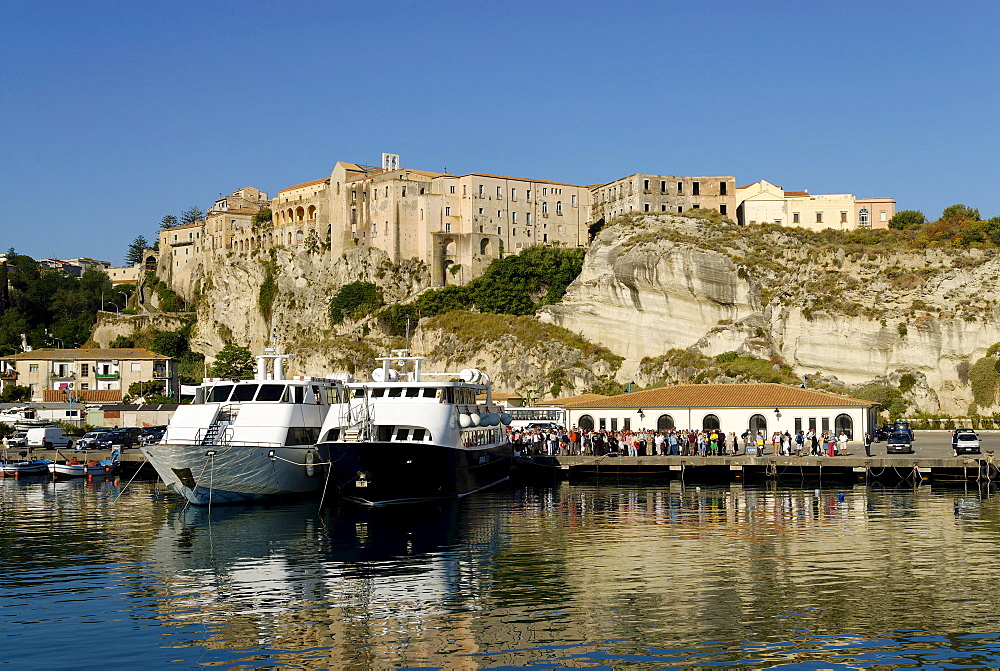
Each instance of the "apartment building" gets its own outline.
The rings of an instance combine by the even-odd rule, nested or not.
[[[591,187],[591,205],[590,220],[599,226],[619,215],[633,212],[678,214],[693,209],[713,209],[726,216],[734,217],[737,203],[734,176],[713,176],[691,177],[643,174],[633,174],[605,184]]]
[[[176,397],[179,392],[176,362],[166,356],[136,348],[62,349],[44,348],[0,358],[0,377],[6,380],[15,379],[17,385],[30,387],[32,401],[37,402],[64,400],[67,392],[73,391],[74,397],[81,400],[110,401],[121,401],[124,392],[135,382],[163,381],[168,393]]]
[[[740,225],[768,223],[819,230],[830,228],[841,230],[864,229],[888,229],[888,222],[895,213],[895,201],[890,198],[856,198],[850,194],[811,195],[807,190],[787,191],[781,187],[762,180],[736,189],[738,202],[737,220]]]

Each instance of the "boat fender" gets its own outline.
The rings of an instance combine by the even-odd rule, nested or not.
[[[490,412],[483,416],[483,426],[494,426],[499,423],[499,419],[495,413]]]
[[[307,452],[306,457],[306,468],[305,468],[307,476],[312,476],[315,474],[314,457],[313,452]]]
[[[469,415],[471,422],[472,426],[480,426],[482,423],[482,418],[480,414],[476,413],[473,413]]]
[[[505,426],[509,426],[512,421],[512,416],[508,413],[504,412],[500,414],[500,420]]]
[[[459,425],[463,428],[469,428],[472,424],[472,420],[470,415],[465,413],[459,414]]]

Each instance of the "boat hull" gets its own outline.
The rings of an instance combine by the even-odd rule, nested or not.
[[[52,462],[48,460],[42,460],[31,462],[22,462],[6,463],[2,465],[2,471],[4,476],[13,477],[31,475],[42,475],[48,472],[47,468]]]
[[[325,482],[325,472],[313,446],[267,447],[239,445],[165,444],[161,443],[140,448],[165,484],[193,504],[200,505],[253,502],[281,495],[305,495],[319,492]]]
[[[114,475],[118,467],[118,463],[107,461],[102,461],[96,465],[48,463],[48,472],[55,478],[65,479],[92,476],[109,476]]]
[[[329,463],[331,487],[335,487],[342,497],[366,504],[379,505],[459,497],[487,488],[507,480],[511,470],[512,449],[509,443],[491,446],[460,448],[420,443],[369,441],[365,442],[330,442],[317,444],[320,459]]]

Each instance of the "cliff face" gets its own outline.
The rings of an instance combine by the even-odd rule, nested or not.
[[[560,304],[542,309],[541,320],[568,328],[626,357],[620,377],[641,377],[640,362],[645,357],[657,357],[672,348],[691,349],[713,356],[730,350],[763,358],[779,356],[801,373],[821,372],[849,383],[862,383],[903,370],[921,374],[935,394],[924,395],[922,411],[965,414],[973,397],[960,369],[984,355],[988,347],[1000,340],[1000,316],[993,295],[1000,279],[1000,261],[980,250],[896,250],[802,239],[805,233],[766,229],[739,229],[733,225],[675,217],[634,217],[606,228],[591,247],[582,272]]]

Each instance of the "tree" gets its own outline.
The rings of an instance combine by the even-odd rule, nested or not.
[[[204,212],[197,206],[193,205],[183,212],[181,216],[181,223],[185,225],[195,223],[196,221],[203,220],[205,216]]]
[[[149,246],[147,241],[142,235],[138,235],[129,246],[125,258],[125,265],[128,266],[134,265],[142,262],[144,258],[144,252]]]
[[[173,227],[179,225],[178,219],[173,215],[168,214],[161,219],[160,226],[161,229],[165,229]]]
[[[328,309],[331,324],[339,324],[346,318],[359,318],[376,310],[384,304],[381,290],[374,283],[359,281],[342,286],[330,300]]]
[[[902,210],[893,215],[888,224],[889,228],[900,230],[920,228],[927,222],[925,215],[921,211],[915,210]]]
[[[249,349],[230,343],[217,353],[216,360],[209,369],[211,377],[248,379],[253,375],[255,359]]]
[[[957,217],[971,221],[980,221],[980,213],[978,209],[967,206],[963,204],[956,204],[945,208],[940,219],[949,219]]]

